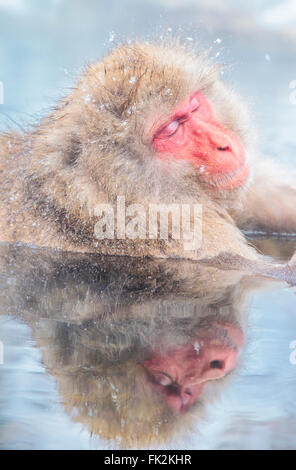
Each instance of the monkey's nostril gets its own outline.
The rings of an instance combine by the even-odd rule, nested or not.
[[[222,151],[229,151],[231,150],[229,146],[219,146],[218,145],[217,150]]]
[[[218,360],[213,360],[215,361],[211,361],[210,364],[210,368],[215,369],[222,369],[223,365],[222,361]]]

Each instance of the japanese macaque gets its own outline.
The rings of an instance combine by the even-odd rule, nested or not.
[[[254,248],[249,245],[239,228],[262,230],[268,232],[296,232],[296,206],[295,177],[281,176],[270,162],[257,162],[256,144],[249,114],[241,99],[221,82],[218,68],[204,55],[197,56],[177,43],[163,46],[137,43],[118,47],[100,62],[88,67],[75,89],[59,103],[55,110],[30,132],[22,134],[12,133],[3,135],[0,141],[0,171],[1,191],[0,214],[0,240],[11,242],[15,241],[70,251],[87,252],[116,255],[192,258],[209,258],[226,251],[253,260],[259,256]],[[149,223],[150,207],[154,204],[174,208],[180,216],[178,220],[167,214],[168,236],[151,236]],[[186,225],[194,243],[191,248],[185,247],[180,228]],[[200,238],[196,244],[193,227],[198,225]],[[118,196],[124,203],[124,209],[118,211]],[[198,204],[201,210],[196,216],[193,208]],[[190,208],[189,215],[182,212],[184,205]],[[105,226],[106,236],[96,229]]]
[[[57,382],[61,399],[66,411],[92,434],[121,447],[158,446],[198,428],[206,415],[209,403],[218,400],[222,388],[231,385],[231,378],[243,359],[242,353],[247,322],[246,296],[266,283],[265,278],[255,276],[253,272],[246,273],[238,270],[221,270],[214,266],[205,266],[196,261],[185,260],[147,259],[145,263],[135,257],[113,257],[71,253],[0,244],[0,314],[17,316],[32,328],[33,341],[41,349],[44,366]]]

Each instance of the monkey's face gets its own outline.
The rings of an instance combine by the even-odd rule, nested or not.
[[[83,186],[88,176],[92,185],[97,185],[107,193],[109,198],[115,198],[117,194],[121,194],[131,201],[156,200],[184,200],[197,198],[205,194],[226,204],[244,188],[249,175],[249,168],[245,156],[253,153],[253,136],[250,132],[250,121],[246,107],[236,95],[225,87],[219,78],[216,65],[203,56],[198,56],[177,45],[165,47],[141,44],[118,47],[101,62],[89,68],[79,84],[71,100],[67,101],[66,108],[61,110],[61,121],[56,118],[56,126],[68,125],[72,137],[66,145],[66,155],[71,155],[70,165],[83,175]],[[60,131],[55,143],[64,138],[64,133]]]
[[[213,184],[220,189],[230,189],[237,188],[244,184],[249,175],[249,168],[246,162],[245,151],[239,138],[223,127],[217,119],[209,102],[201,92],[197,91],[186,101],[179,106],[168,121],[155,133],[153,141],[159,159],[172,153],[176,158],[185,160],[191,163],[208,183]]]
[[[156,350],[143,364],[147,371],[149,380],[152,385],[164,398],[170,408],[182,414],[188,411],[204,391],[204,388],[209,381],[217,380],[226,376],[235,368],[239,352],[243,345],[244,341],[242,330],[237,326],[233,324],[219,324],[215,323],[211,328],[199,333],[191,342],[178,348],[172,348],[164,353],[159,352]]]

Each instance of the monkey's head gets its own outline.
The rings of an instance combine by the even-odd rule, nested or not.
[[[219,68],[210,61],[206,55],[197,56],[178,44],[164,46],[137,44],[118,47],[100,62],[89,67],[71,95],[62,101],[54,116],[46,120],[46,140],[49,166],[58,165],[59,175],[65,174],[69,183],[74,172],[80,183],[88,182],[97,192],[107,194],[109,199],[121,193],[131,200],[143,200],[143,196],[164,201],[179,199],[185,196],[195,198],[201,194],[210,194],[211,198],[226,199],[245,186],[249,177],[248,155],[252,150],[253,141],[246,109],[237,96],[225,87],[219,78]]]
[[[41,348],[44,366],[57,379],[61,400],[67,412],[93,434],[124,447],[159,445],[200,426],[200,422],[207,412],[208,404],[217,399],[239,365],[246,322],[246,308],[245,297],[248,292],[245,276],[238,271],[224,271],[198,263],[180,260],[142,259],[130,257],[106,257],[84,254],[62,253],[58,251],[1,244],[0,249],[0,273],[4,281],[0,284],[1,310],[19,316],[32,327],[32,335],[37,346]]]
[[[44,365],[57,380],[62,401],[67,412],[78,422],[82,423],[91,433],[123,447],[159,445],[198,426],[205,416],[209,402],[216,401],[222,390],[228,383],[237,364],[237,359],[243,343],[243,333],[238,323],[217,323],[217,318],[182,318],[181,309],[175,306],[174,315],[180,314],[181,318],[165,319],[166,327],[155,319],[133,317],[133,323],[114,316],[101,324],[96,320],[81,323],[67,323],[63,321],[40,320],[35,338],[42,348]],[[149,309],[148,305],[141,306],[143,310]],[[145,327],[151,335],[145,334]]]

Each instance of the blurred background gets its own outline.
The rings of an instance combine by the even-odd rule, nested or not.
[[[249,103],[260,136],[259,144],[263,152],[293,165],[296,154],[296,69],[296,0],[99,0],[0,0],[0,80],[4,88],[4,103],[0,105],[0,131],[10,128],[25,127],[47,113],[58,97],[62,96],[74,83],[84,65],[101,57],[118,43],[138,38],[152,42],[167,34],[178,35],[198,48],[213,47],[212,54],[218,62],[225,65],[224,76]],[[296,338],[295,295],[290,291],[284,289],[271,295],[259,294],[252,303],[250,320],[251,341],[246,354],[248,360],[242,373],[218,407],[212,409],[213,420],[199,438],[173,444],[177,448],[295,448],[296,423],[295,404],[296,368],[289,363],[289,343]],[[12,358],[12,368],[4,370],[0,377],[0,448],[88,448],[93,446],[88,435],[78,424],[74,424],[62,409],[54,380],[46,373],[41,361],[41,354],[31,341],[29,328],[16,319],[1,317],[0,322],[0,339],[5,339],[7,359]]]
[[[296,105],[292,105],[290,97],[294,90],[289,87],[296,78],[296,0],[251,0],[247,2],[235,0],[49,0],[41,2],[37,0],[0,0],[0,79],[4,86],[4,103],[0,107],[0,129],[18,125],[23,126],[47,112],[50,107],[74,82],[82,67],[87,63],[98,59],[118,43],[132,39],[156,40],[168,33],[181,36],[186,41],[192,42],[198,49],[212,46],[217,61],[226,65],[225,78],[233,84],[249,102],[261,136],[260,145],[266,153],[288,160],[295,154],[294,132],[296,113]]]

